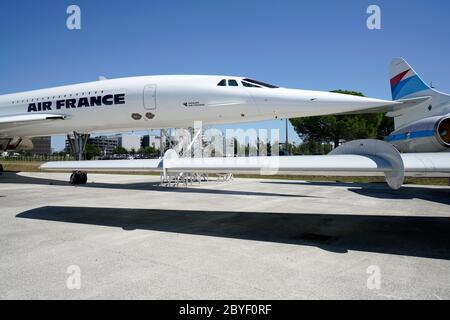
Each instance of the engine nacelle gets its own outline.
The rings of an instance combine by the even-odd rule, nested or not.
[[[443,116],[438,116],[422,119],[406,126],[394,132],[385,139],[394,145],[400,152],[409,153],[415,153],[438,152],[450,151],[450,114]]]

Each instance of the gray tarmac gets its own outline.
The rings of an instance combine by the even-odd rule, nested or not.
[[[142,175],[122,175],[90,174],[88,185],[75,187],[67,184],[69,174],[53,173],[6,173],[0,177],[0,299],[450,299],[450,187],[405,186],[401,191],[393,191],[383,184],[353,184],[254,179],[238,179],[226,183],[214,181],[185,187],[167,188],[159,187],[159,177]]]

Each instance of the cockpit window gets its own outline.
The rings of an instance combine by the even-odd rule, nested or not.
[[[236,86],[238,86],[238,82],[235,80],[228,80],[228,86],[238,87]]]
[[[252,84],[248,82],[242,81],[242,85],[245,87],[260,88],[262,87],[254,84]]]
[[[226,86],[226,80],[224,79],[222,80],[218,83],[218,86]]]
[[[268,88],[277,88],[279,87],[269,84],[259,81],[251,79],[246,78],[248,79],[243,79],[243,81],[253,84]]]

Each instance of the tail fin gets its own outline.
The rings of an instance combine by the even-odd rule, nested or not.
[[[402,112],[392,115],[395,119],[395,128],[397,129],[415,121],[429,117],[446,114],[450,112],[450,95],[438,91],[427,85],[407,62],[401,58],[396,58],[391,62],[390,69],[391,87],[393,100],[399,100],[404,103],[416,103],[412,108],[406,108]],[[420,98],[425,98],[422,102]]]
[[[434,91],[431,87],[427,85],[407,62],[402,58],[397,58],[392,61],[390,68],[390,80],[392,95],[393,100],[396,100],[430,95]]]

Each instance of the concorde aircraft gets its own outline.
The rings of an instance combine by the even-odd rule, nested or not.
[[[71,181],[76,184],[86,183],[87,177],[85,172],[91,170],[134,170],[176,172],[247,172],[297,174],[303,173],[343,175],[384,175],[390,187],[394,189],[400,188],[406,176],[450,176],[450,153],[400,154],[398,150],[412,152],[434,152],[447,151],[450,146],[449,129],[449,96],[429,88],[403,59],[395,59],[391,65],[391,84],[394,101],[389,101],[343,95],[324,92],[287,89],[246,78],[221,76],[159,76],[106,80],[85,84],[0,96],[0,136],[4,137],[3,148],[14,148],[24,137],[74,132],[76,137],[78,132],[125,131],[153,128],[179,128],[192,126],[195,120],[207,125],[332,114],[346,114],[384,112],[395,118],[396,130],[388,139],[391,143],[367,140],[350,142],[333,151],[330,156],[294,157],[222,158],[181,159],[170,149],[163,159],[136,161],[103,161],[48,163],[41,167],[45,170],[73,170]]]
[[[0,151],[17,149],[29,137],[44,136],[73,133],[80,153],[88,134],[95,132],[112,132],[170,128],[192,128],[195,121],[200,121],[205,125],[227,124],[284,118],[302,117],[349,112],[383,106],[388,107],[400,104],[395,102],[325,92],[287,89],[242,77],[224,76],[166,75],[123,78],[109,80],[101,77],[99,81],[53,88],[10,94],[0,96]]]
[[[81,133],[142,130],[168,128],[185,128],[193,126],[194,121],[202,121],[204,125],[226,124],[285,118],[312,116],[348,112],[383,106],[395,106],[395,102],[324,92],[288,89],[241,77],[219,76],[187,76],[168,75],[115,79],[5,95],[0,96],[0,135],[4,140],[2,148],[13,148],[20,138],[71,133],[75,131]]]
[[[86,183],[86,176],[84,172],[104,170],[110,171],[119,170],[162,171],[165,175],[169,172],[225,172],[273,174],[278,173],[288,174],[341,175],[383,175],[391,188],[396,190],[401,187],[406,176],[421,177],[450,177],[450,118],[450,96],[433,89],[424,82],[404,59],[398,58],[393,60],[390,67],[392,96],[396,103],[369,99],[357,99],[315,92],[282,89],[247,79],[237,78],[225,79],[215,78],[219,91],[226,88],[230,93],[235,89],[241,90],[241,97],[248,97],[247,103],[235,105],[242,111],[250,105],[256,109],[252,120],[262,120],[257,114],[265,114],[265,118],[303,116],[329,113],[340,114],[387,112],[387,116],[395,117],[395,131],[383,141],[369,140],[352,141],[341,146],[326,156],[260,157],[236,158],[180,158],[173,150],[169,150],[163,159],[155,160],[119,161],[56,162],[44,164],[42,170],[76,170],[77,174],[71,176],[74,183]],[[188,102],[182,105],[187,108],[207,108],[212,104],[200,98],[194,98],[195,102]],[[227,118],[229,122],[236,122],[238,114],[233,117]],[[363,104],[371,105],[364,109]],[[327,110],[321,113],[318,109]]]

